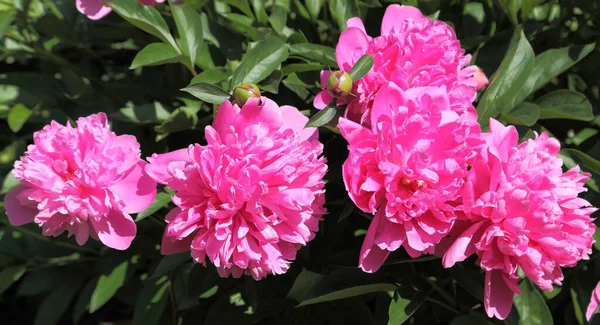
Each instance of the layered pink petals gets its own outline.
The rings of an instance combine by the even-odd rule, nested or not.
[[[459,115],[450,108],[448,94],[445,87],[419,87],[404,91],[395,84],[391,83],[381,89],[375,98],[369,128],[343,118],[339,122],[340,131],[349,143],[349,156],[343,166],[343,176],[347,191],[358,208],[375,216],[368,230],[361,252],[359,264],[364,271],[373,272],[379,268],[389,253],[403,246],[411,256],[415,257],[425,253],[433,253],[435,245],[448,234],[456,219],[454,203],[460,193],[467,170],[467,161],[474,156],[474,150],[480,130],[475,118],[469,114]]]
[[[518,145],[518,133],[514,127],[506,127],[492,119],[490,123],[490,132],[482,135],[485,142],[467,174],[465,185],[462,190],[462,203],[459,207],[464,213],[461,223],[472,224],[452,238],[453,242],[443,257],[443,266],[448,267],[474,253],[478,255],[480,265],[486,272],[485,306],[489,316],[504,319],[509,314],[514,294],[518,292],[516,271],[519,267],[529,279],[544,290],[550,291],[555,284],[560,285],[563,278],[561,267],[574,266],[580,259],[587,259],[591,249],[595,227],[590,216],[596,210],[586,201],[576,196],[585,190],[584,183],[591,175],[579,172],[578,166],[564,173],[561,159],[557,157],[561,145],[545,133]]]
[[[322,146],[317,140],[316,128],[303,129],[307,119],[296,108],[289,106],[280,107],[268,98],[250,98],[242,108],[227,101],[221,105],[212,126],[206,128],[207,145],[192,145],[186,149],[151,157],[146,172],[158,181],[177,191],[172,200],[178,206],[165,217],[168,224],[163,237],[162,252],[166,254],[189,251],[196,262],[206,264],[206,257],[216,266],[220,275],[238,277],[245,273],[259,279],[271,274],[281,274],[286,272],[298,249],[312,239],[318,229],[318,223],[324,213],[324,186],[323,177],[327,169],[322,153]]]
[[[475,99],[477,89],[483,86],[485,76],[474,67],[467,67],[471,56],[465,55],[451,27],[442,21],[434,21],[423,15],[416,7],[396,5],[389,5],[386,10],[381,26],[381,35],[373,38],[366,34],[362,21],[357,17],[349,19],[347,23],[348,27],[341,35],[336,48],[336,59],[340,70],[349,71],[362,55],[369,54],[374,58],[373,68],[366,76],[355,82],[351,96],[344,98],[340,104],[348,103],[346,117],[359,123],[368,125],[370,121],[369,115],[376,93],[391,81],[405,91],[414,87],[433,86],[438,87],[445,86],[447,91],[451,108],[461,114],[466,111],[475,112],[472,103]],[[324,104],[332,101],[322,91],[314,100],[315,107],[322,108]],[[321,87],[325,89],[326,83],[321,79]]]
[[[41,228],[45,236],[57,236],[66,231],[71,235],[75,234],[77,243],[83,245],[90,236],[99,239],[109,247],[122,250],[128,248],[136,233],[136,226],[129,214],[140,212],[151,204],[156,194],[156,183],[142,171],[146,163],[140,159],[139,145],[133,136],[118,136],[109,130],[106,114],[101,113],[78,119],[76,128],[68,124],[64,126],[53,121],[42,130],[34,134],[34,144],[29,146],[24,156],[15,163],[14,176],[23,183],[9,192],[5,198],[6,210],[10,222],[15,225],[20,225],[30,222],[36,222]]]

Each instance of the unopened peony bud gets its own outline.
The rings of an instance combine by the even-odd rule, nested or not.
[[[351,91],[353,86],[351,76],[347,72],[343,71],[336,71],[332,72],[327,81],[326,90],[332,97],[337,98],[343,97],[348,95]]]
[[[234,89],[233,94],[235,103],[240,107],[241,107],[246,103],[249,98],[261,98],[261,93],[259,89],[255,84],[250,83],[246,83],[238,86]]]

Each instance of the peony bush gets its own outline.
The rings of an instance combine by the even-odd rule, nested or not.
[[[595,221],[600,200],[600,135],[598,64],[598,5],[590,2],[528,1],[509,2],[477,1],[324,1],[72,0],[55,1],[0,1],[0,32],[4,36],[0,80],[0,172],[4,175],[0,195],[0,310],[11,323],[36,324],[592,324],[599,322],[600,270]]]

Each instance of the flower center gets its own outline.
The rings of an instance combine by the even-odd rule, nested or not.
[[[412,192],[425,188],[427,184],[422,180],[412,180],[405,176],[403,176],[401,180],[401,184],[407,189]]]

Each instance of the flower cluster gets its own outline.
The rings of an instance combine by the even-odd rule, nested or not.
[[[338,105],[346,105],[345,115],[339,119],[338,128],[348,143],[349,155],[341,171],[348,195],[360,210],[373,215],[357,262],[364,272],[377,272],[391,252],[402,247],[412,258],[428,253],[442,256],[442,265],[448,268],[474,254],[485,275],[484,305],[489,317],[506,318],[510,312],[514,295],[519,293],[517,269],[545,291],[563,281],[562,267],[571,267],[591,253],[595,228],[591,215],[596,209],[578,195],[586,190],[584,185],[590,175],[576,167],[563,172],[559,142],[542,133],[519,144],[517,130],[490,118],[489,132],[482,132],[473,104],[477,91],[489,82],[481,69],[470,65],[450,25],[429,19],[414,7],[391,5],[386,11],[378,38],[368,36],[360,18],[351,18],[336,47],[336,58],[341,71],[320,73],[323,91],[315,96],[314,105],[322,109],[336,99]],[[155,200],[157,182],[175,191],[171,201],[176,207],[168,213],[161,248],[163,254],[189,252],[196,263],[206,264],[208,259],[223,277],[249,275],[258,280],[270,274],[285,274],[300,248],[314,238],[324,215],[326,162],[316,128],[304,128],[308,120],[296,107],[277,105],[252,84],[241,84],[234,89],[234,105],[227,99],[219,108],[211,126],[205,128],[206,145],[192,143],[189,147],[141,159],[139,145],[135,137],[110,132],[106,115],[102,113],[79,119],[75,127],[54,122],[34,134],[34,140],[23,157],[15,163],[14,176],[22,183],[5,196],[5,210],[13,226],[35,221],[46,236],[56,236],[66,231],[82,246],[90,236],[111,248],[127,250],[136,234],[136,226],[129,214],[143,211]],[[79,10],[95,20],[111,11],[100,0],[77,0]],[[359,58],[366,54],[373,56],[373,67],[362,79],[352,81],[349,73]],[[600,301],[598,288],[587,311],[590,319]],[[139,1],[148,5],[163,1]]]

